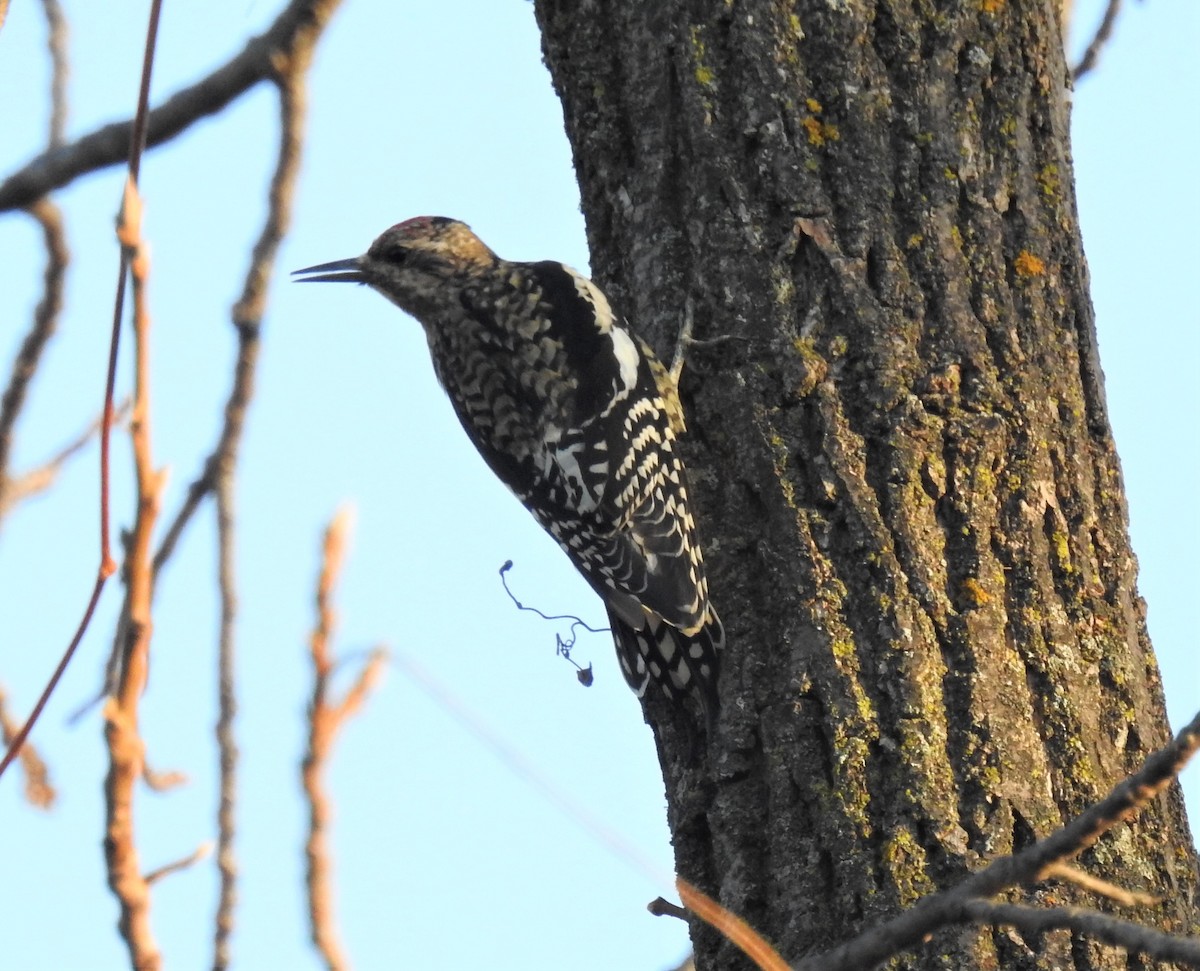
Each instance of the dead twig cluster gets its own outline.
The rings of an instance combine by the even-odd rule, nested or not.
[[[63,303],[63,287],[69,256],[61,212],[48,198],[33,199],[25,210],[39,223],[47,256],[42,285],[42,295],[34,311],[31,326],[13,362],[10,378],[0,398],[0,523],[17,503],[50,487],[62,466],[90,436],[91,432],[41,466],[15,477],[8,472],[14,427],[26,401],[28,390],[46,347],[55,330]],[[19,750],[26,777],[25,796],[32,804],[46,809],[53,803],[55,791],[48,781],[48,769],[34,748],[21,744],[29,728],[15,722],[0,691],[0,723],[5,753],[0,761],[0,774]],[[51,113],[47,150],[60,147],[67,113],[66,84],[68,70],[66,21],[56,0],[42,0],[48,27],[48,49],[52,60]],[[7,13],[7,0],[0,0],[0,28]]]
[[[100,526],[100,560],[92,591],[76,631],[43,689],[25,722],[13,737],[0,761],[0,776],[15,759],[66,669],[91,621],[104,586],[117,567],[110,548],[110,453],[111,431],[116,419],[115,384],[126,288],[135,251],[122,236],[102,414],[99,428],[100,454],[99,510]],[[126,140],[128,177],[121,211],[123,223],[118,232],[135,233],[131,238],[140,246],[140,201],[136,193],[138,174],[146,140],[146,121],[149,110],[150,73],[153,63],[161,0],[152,0],[136,112]],[[65,112],[65,30],[55,26],[56,5],[45,7],[51,23],[51,50],[55,63],[54,114],[59,117],[51,125],[51,143],[62,136],[60,129]],[[51,254],[51,270],[47,271],[46,304],[57,291],[60,303],[61,279],[51,288],[48,274],[56,268],[60,278],[66,260],[56,258],[53,247],[48,244]],[[23,373],[20,354],[12,383],[20,385],[13,412],[19,411],[32,370],[17,381]],[[35,367],[46,337],[39,337],[38,317],[35,313],[34,344],[40,343],[33,356],[31,367]],[[55,305],[50,313],[51,321],[58,315]]]
[[[132,827],[132,788],[139,778],[151,787],[179,784],[180,773],[155,774],[147,766],[137,728],[136,704],[144,687],[152,602],[160,573],[189,523],[208,497],[215,498],[221,621],[218,655],[219,714],[216,733],[221,770],[217,818],[220,889],[214,932],[214,968],[228,967],[237,871],[234,853],[237,748],[235,737],[234,633],[237,608],[235,561],[235,472],[245,416],[253,396],[261,324],[277,251],[287,229],[303,143],[304,81],[317,42],[340,0],[291,0],[268,30],[207,77],[151,112],[147,103],[159,4],[153,3],[138,108],[133,121],[110,126],[63,146],[66,111],[66,23],[57,0],[43,0],[49,31],[48,46],[53,67],[48,151],[3,184],[42,225],[49,256],[43,297],[0,404],[0,511],[50,485],[64,462],[88,440],[84,435],[42,466],[13,479],[5,474],[14,425],[61,307],[67,253],[60,215],[44,194],[84,173],[128,158],[130,177],[122,219],[122,261],[115,307],[104,413],[98,425],[101,441],[101,563],[92,596],[78,630],[26,724],[8,733],[12,743],[0,771],[15,756],[86,630],[106,578],[117,568],[109,549],[109,441],[116,414],[113,397],[125,287],[132,263],[136,309],[134,327],[137,384],[131,428],[138,490],[136,518],[128,539],[123,572],[126,594],[105,676],[105,719],[112,760],[108,786],[109,830],[106,846],[112,885],[122,904],[122,926],[137,966],[153,966],[159,961],[147,923],[149,878],[139,876]],[[149,397],[147,375],[149,318],[144,305],[145,261],[138,230],[136,182],[143,148],[167,140],[264,80],[275,84],[280,100],[280,141],[266,219],[252,253],[241,294],[231,312],[239,343],[219,438],[153,554],[151,549],[162,484],[151,463]],[[183,862],[155,871],[154,880]],[[33,766],[36,754],[27,749],[26,763]]]

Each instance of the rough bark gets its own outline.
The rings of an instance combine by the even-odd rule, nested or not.
[[[632,323],[666,353],[686,315],[702,343],[690,349],[681,389],[689,415],[688,461],[716,600],[729,633],[719,734],[702,764],[688,764],[688,738],[663,711],[648,709],[663,766],[678,871],[757,927],[791,960],[832,945],[1057,826],[1099,796],[1168,738],[1159,675],[1146,633],[1118,463],[1107,418],[1075,202],[1068,130],[1069,90],[1055,1],[908,2],[904,0],[654,0],[536,0],[546,53],[573,146],[596,275]],[[1177,786],[1142,816],[1083,855],[1083,867],[1167,900],[1144,919],[1173,931],[1196,927],[1197,863]],[[1056,933],[1028,942],[1004,930],[940,934],[896,968],[1127,968],[1125,954]],[[701,968],[742,967],[741,960],[710,931],[692,926]],[[1040,896],[1094,904],[1057,885]]]

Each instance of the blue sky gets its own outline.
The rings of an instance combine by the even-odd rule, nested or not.
[[[472,451],[435,383],[418,325],[366,290],[290,286],[285,270],[359,253],[387,225],[419,213],[462,217],[505,257],[588,263],[570,156],[528,2],[436,4],[345,4],[323,42],[311,81],[309,138],[293,223],[274,285],[239,483],[241,888],[234,962],[240,968],[317,968],[307,943],[302,890],[303,809],[297,784],[310,675],[306,651],[321,530],[340,503],[354,502],[357,526],[339,597],[339,651],[358,652],[380,642],[418,661],[556,788],[636,849],[634,862],[587,833],[447,716],[398,666],[339,740],[328,782],[336,799],[335,861],[341,937],[357,968],[663,968],[687,950],[683,924],[645,914],[645,903],[672,890],[663,790],[649,732],[618,674],[607,634],[580,641],[579,656],[596,664],[597,685],[579,689],[545,625],[510,608],[495,571],[512,558],[511,584],[524,601],[602,621],[597,601]],[[1098,70],[1076,91],[1074,158],[1111,412],[1128,488],[1134,545],[1175,726],[1200,706],[1191,613],[1196,589],[1199,321],[1193,292],[1200,207],[1191,164],[1200,142],[1188,111],[1200,90],[1194,4],[1129,5]],[[216,435],[235,343],[228,316],[259,221],[277,133],[273,93],[264,87],[147,158],[142,172],[153,261],[155,460],[171,470],[165,510],[175,509]],[[35,737],[52,768],[61,803],[50,816],[23,807],[11,779],[0,787],[0,854],[8,880],[4,958],[17,969],[118,968],[124,961],[100,851],[104,762],[98,716],[68,729],[65,716],[94,691],[121,595],[115,584]],[[190,786],[137,801],[139,847],[147,870],[181,856],[213,836],[215,568],[211,508],[200,516],[161,584],[150,686],[141,710],[153,765],[188,772]],[[75,624],[95,571],[95,450],[68,468],[56,490],[5,520],[0,538],[0,677],[18,709],[26,708]],[[61,192],[73,258],[66,313],[17,434],[15,469],[36,464],[90,421],[99,407],[116,257],[112,226],[122,176],[110,170]],[[72,4],[71,136],[128,114],[136,91],[143,25],[95,4]],[[274,16],[273,4],[166,4],[155,76],[156,100],[210,70]],[[0,173],[26,160],[44,138],[48,68],[37,5],[14,3],[0,37],[0,90],[22,94],[0,100]],[[154,888],[154,928],[172,969],[206,966],[216,882],[211,863],[168,878]],[[39,293],[41,243],[30,219],[0,217],[0,350],[9,361]],[[115,451],[116,523],[129,522],[129,457],[120,438]],[[1088,34],[1101,4],[1079,2],[1078,33]]]

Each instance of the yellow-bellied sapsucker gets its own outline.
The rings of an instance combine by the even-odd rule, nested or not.
[[[711,725],[717,710],[716,680],[725,633],[709,599],[702,557],[689,507],[685,471],[674,442],[684,423],[674,381],[647,345],[623,326],[596,285],[557,261],[526,263],[502,260],[463,223],[443,217],[417,217],[391,227],[373,242],[365,255],[296,271],[304,280],[366,283],[417,319],[424,328],[436,372],[466,432],[489,466],[554,538],[606,604],[624,677],[640,698],[654,684],[672,700],[689,695],[697,699]]]

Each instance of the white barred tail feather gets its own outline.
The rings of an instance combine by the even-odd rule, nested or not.
[[[701,706],[709,736],[713,734],[718,709],[717,678],[720,668],[720,657],[725,645],[724,629],[714,609],[709,605],[702,625],[694,633],[687,633],[649,614],[646,623],[640,630],[631,626],[610,609],[609,616],[621,669],[628,684],[641,700],[656,684],[668,699],[677,702],[688,697],[695,698]]]

